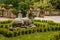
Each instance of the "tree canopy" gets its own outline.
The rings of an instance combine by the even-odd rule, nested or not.
[[[60,0],[0,0],[0,4],[4,3],[5,5],[6,3],[6,7],[8,10],[9,6],[7,5],[12,4],[13,4],[13,7],[18,10],[22,10],[23,15],[25,15],[27,10],[29,9],[29,5],[33,5],[34,8],[37,8],[37,6],[40,6],[44,8],[47,6],[48,6],[52,9],[60,9]]]

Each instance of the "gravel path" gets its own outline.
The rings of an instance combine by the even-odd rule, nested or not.
[[[0,16],[0,21],[11,20],[10,18],[1,18]]]
[[[34,19],[39,20],[52,20],[52,21],[60,23],[60,16],[46,16],[43,18],[37,17]],[[0,18],[0,21],[9,20],[9,18]]]
[[[39,18],[37,17],[34,19],[39,20],[52,20],[52,21],[60,23],[60,16],[46,16],[43,18]]]

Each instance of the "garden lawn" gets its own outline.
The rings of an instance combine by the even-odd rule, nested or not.
[[[52,33],[53,35],[57,33],[60,33],[60,31],[56,31],[52,32],[43,32],[30,34],[17,36],[18,37],[13,37],[7,38],[9,37],[4,37],[4,36],[0,34],[0,40],[49,40],[50,36],[51,38]]]

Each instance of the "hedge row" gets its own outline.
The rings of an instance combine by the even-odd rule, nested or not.
[[[49,31],[49,29],[53,31],[56,30],[60,30],[60,23],[56,23],[52,21],[46,20],[42,20],[38,21],[40,20],[35,20],[34,25],[35,23],[36,27],[43,28],[44,29],[48,29]],[[42,22],[43,21],[45,22]]]
[[[0,28],[5,28],[12,27],[12,25],[13,21],[11,20],[7,20],[3,21],[0,21]]]
[[[54,21],[50,20],[34,20],[34,22],[38,22],[47,23],[54,23]]]
[[[31,34],[31,33],[36,33],[36,32],[57,31],[57,30],[60,30],[60,23],[55,23],[53,22],[53,23],[49,21],[49,22],[38,22],[36,21],[34,23],[38,27],[30,28],[29,26],[28,28],[19,28],[19,29],[5,29],[5,28],[0,28],[0,34],[3,34],[4,36],[7,36],[7,37],[13,37],[13,36],[15,37],[15,36],[18,36],[18,35]],[[51,25],[50,23],[52,23]],[[54,24],[54,25],[53,25]],[[57,24],[58,24],[58,25]]]
[[[53,34],[50,36],[50,40],[60,40],[60,33],[57,33]]]
[[[3,21],[0,21],[0,24],[8,24],[12,22],[12,20],[7,20]]]
[[[23,28],[11,30],[9,29],[0,28],[0,34],[2,34],[7,37],[13,37],[21,35],[32,34],[33,33],[40,32],[53,31],[53,30],[46,28],[41,28],[35,27],[37,28],[26,28],[28,29]],[[59,28],[59,30],[60,30],[60,29]],[[55,29],[55,31],[56,31],[56,30]]]
[[[14,37],[19,35],[30,34],[36,32],[35,28],[31,29],[32,28],[26,29],[22,29],[16,30],[18,29],[12,30],[12,31],[4,28],[0,28],[0,34],[1,34],[7,37]]]

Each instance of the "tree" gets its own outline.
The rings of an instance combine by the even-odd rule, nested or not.
[[[53,6],[55,9],[60,9],[60,0],[50,0],[50,2]]]
[[[5,5],[6,3],[6,7],[8,10],[9,6],[7,5],[12,4],[14,6],[12,7],[18,10],[16,11],[21,10],[22,10],[23,16],[27,15],[26,14],[26,12],[29,8],[29,5],[32,4],[33,5],[34,0],[2,0]]]

